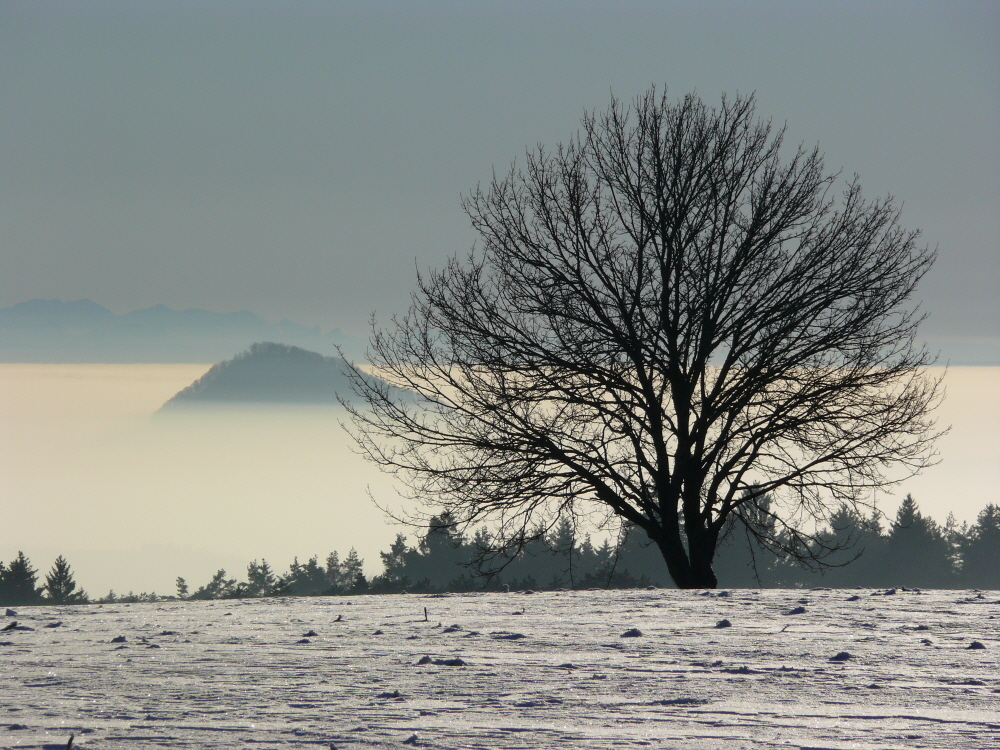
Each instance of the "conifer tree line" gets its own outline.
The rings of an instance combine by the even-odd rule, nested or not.
[[[400,533],[387,551],[379,553],[384,572],[368,579],[363,571],[363,561],[353,548],[343,559],[334,551],[322,563],[317,555],[302,563],[296,557],[285,573],[278,574],[265,559],[249,563],[245,582],[219,570],[210,581],[192,591],[184,579],[177,578],[177,596],[160,597],[153,593],[117,595],[112,591],[100,603],[157,601],[164,598],[207,599],[395,593],[431,593],[510,589],[536,590],[672,586],[663,558],[643,535],[625,527],[619,539],[595,545],[587,533],[581,537],[568,519],[529,542],[498,571],[490,575],[481,574],[482,550],[488,547],[485,528],[468,538],[457,530],[446,512],[433,518],[414,546]],[[794,561],[762,546],[736,522],[730,526],[714,561],[720,584],[727,587],[887,587],[1000,589],[1000,505],[989,504],[979,513],[975,524],[959,524],[951,514],[943,525],[922,513],[908,494],[889,524],[876,517],[862,518],[845,505],[832,515],[820,539],[829,548],[837,548],[836,566],[819,573],[804,569]],[[11,563],[0,562],[0,606],[89,603],[88,594],[77,586],[68,562],[60,555],[41,585],[29,559],[21,551]]]
[[[512,590],[656,587],[673,587],[662,555],[639,530],[624,528],[619,538],[595,545],[588,534],[580,535],[567,518],[549,531],[540,530],[511,560],[490,560],[494,573],[483,575],[483,550],[491,548],[485,527],[468,538],[459,532],[447,512],[432,518],[413,546],[399,533],[387,552],[380,553],[383,572],[369,579],[362,571],[363,562],[353,548],[343,560],[333,551],[323,564],[316,555],[303,564],[296,557],[285,574],[276,575],[266,560],[250,562],[245,583],[218,571],[210,582],[191,593],[184,579],[178,578],[178,597],[194,599],[396,593],[431,593],[497,590],[505,585]],[[989,504],[972,525],[958,523],[951,514],[943,525],[924,515],[908,494],[892,521],[884,524],[877,516],[862,518],[844,504],[829,520],[817,543],[836,550],[832,562],[838,566],[817,572],[800,567],[801,555],[784,555],[763,547],[734,520],[717,552],[715,566],[721,585],[731,587],[884,587],[1000,589],[1000,505]]]
[[[0,560],[0,604],[7,606],[14,605],[53,604],[82,604],[90,601],[86,592],[82,589],[78,589],[69,564],[63,556],[57,557],[50,572],[45,576],[44,585],[38,586],[38,574],[23,552],[19,552],[17,557],[6,565]]]

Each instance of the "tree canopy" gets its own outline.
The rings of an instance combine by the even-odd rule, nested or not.
[[[818,149],[784,147],[784,130],[756,117],[754,97],[725,98],[713,109],[692,94],[674,103],[653,88],[628,105],[614,98],[606,111],[584,115],[580,134],[551,151],[541,146],[463,201],[480,242],[469,254],[419,278],[411,309],[371,336],[372,365],[391,386],[417,395],[409,399],[354,370],[354,387],[367,404],[353,412],[355,437],[366,456],[403,478],[416,498],[448,511],[458,526],[489,522],[495,549],[513,549],[567,517],[588,516],[597,526],[625,522],[644,531],[661,552],[674,581],[681,587],[714,587],[713,557],[728,524],[738,523],[761,544],[821,565],[826,552],[816,526],[842,503],[867,515],[873,492],[932,463],[935,426],[930,414],[940,397],[940,383],[922,374],[933,358],[915,341],[921,314],[912,296],[936,255],[899,224],[899,209],[891,197],[867,201],[856,177],[839,193]]]

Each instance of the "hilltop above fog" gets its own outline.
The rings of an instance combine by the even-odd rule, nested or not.
[[[118,315],[90,300],[68,301],[35,299],[0,310],[0,362],[45,363],[141,363],[218,362],[248,348],[254,342],[269,341],[331,353],[338,344],[347,356],[358,358],[363,355],[366,342],[343,334],[337,328],[323,333],[319,327],[310,328],[287,320],[271,324],[251,312],[219,313],[199,309],[175,310],[162,305]]]
[[[163,409],[168,410],[211,403],[338,403],[337,396],[350,397],[352,393],[350,381],[345,372],[347,362],[337,357],[325,357],[318,353],[293,346],[270,342],[253,344],[249,349],[228,360],[214,365],[207,373],[166,402]]]

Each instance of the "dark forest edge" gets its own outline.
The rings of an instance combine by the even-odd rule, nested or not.
[[[641,532],[625,530],[619,543],[595,546],[587,534],[580,541],[568,519],[524,546],[523,550],[492,576],[476,571],[485,528],[468,539],[456,530],[445,515],[433,518],[414,546],[407,546],[407,538],[399,533],[388,551],[380,554],[384,572],[369,579],[363,573],[363,561],[353,548],[343,560],[333,551],[322,564],[316,555],[303,564],[296,558],[284,574],[277,574],[266,560],[249,563],[246,582],[227,577],[226,570],[219,570],[208,583],[191,592],[184,578],[177,578],[177,595],[162,596],[152,593],[117,595],[112,591],[94,603],[119,603],[296,596],[466,592],[489,590],[535,590],[656,587],[672,587],[662,556]],[[714,565],[721,585],[732,588],[864,587],[869,588],[906,587],[917,588],[1000,589],[1000,506],[990,503],[980,512],[974,524],[959,524],[951,514],[943,525],[922,514],[909,494],[885,529],[878,518],[863,519],[844,506],[829,519],[823,542],[842,549],[832,561],[840,566],[816,573],[758,546],[733,526],[718,551]],[[0,563],[0,606],[44,604],[81,604],[93,601],[76,585],[68,562],[60,555],[42,584],[23,551],[9,564]]]

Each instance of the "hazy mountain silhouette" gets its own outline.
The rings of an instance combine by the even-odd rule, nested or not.
[[[366,342],[346,336],[337,329],[323,333],[319,327],[310,328],[286,320],[272,325],[252,312],[218,313],[198,309],[174,310],[162,305],[118,315],[89,300],[70,302],[37,299],[0,309],[0,362],[66,363],[217,362],[260,341],[273,341],[332,353],[334,344],[340,345],[348,357],[363,357]]]
[[[278,343],[254,343],[248,350],[229,360],[214,365],[207,373],[166,402],[163,409],[167,410],[209,403],[337,403],[337,394],[349,398],[352,394],[349,378],[344,374],[346,362],[339,357],[325,357],[318,353]]]

